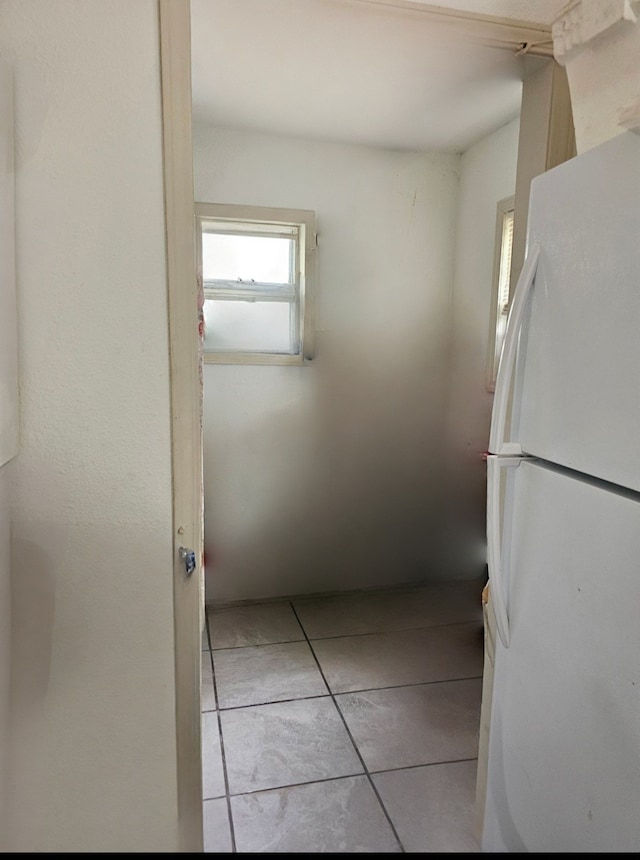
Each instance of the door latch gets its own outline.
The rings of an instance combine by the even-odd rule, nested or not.
[[[184,564],[186,576],[190,576],[195,569],[196,565],[195,551],[184,547],[179,547],[179,554],[180,558]]]

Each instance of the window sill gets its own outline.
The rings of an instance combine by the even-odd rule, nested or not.
[[[311,363],[311,359],[306,358],[302,355],[275,354],[267,353],[243,353],[203,352],[203,359],[205,364],[246,365],[287,365],[300,366]]]

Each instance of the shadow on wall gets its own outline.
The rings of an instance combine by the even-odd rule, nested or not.
[[[21,721],[38,715],[45,700],[50,676],[53,624],[55,611],[55,594],[56,584],[50,560],[40,544],[31,541],[13,538],[12,547],[12,571],[11,578],[13,627],[11,642],[12,664],[11,691],[14,719]]]
[[[483,570],[486,562],[486,452],[488,448],[493,396],[487,391],[484,381],[484,365],[479,366],[485,351],[478,349],[477,339],[469,336],[466,331],[458,331],[455,349],[460,357],[453,356],[452,384],[448,388],[445,412],[447,418],[444,434],[447,440],[444,466],[447,474],[443,516],[445,531],[442,537],[449,547],[451,564],[457,569],[468,567],[470,559],[477,559],[477,570]],[[476,382],[471,372],[471,359],[464,360],[464,356],[474,356],[477,362],[475,370]]]
[[[451,573],[443,540],[444,478],[441,445],[445,396],[439,340],[425,338],[424,325],[417,319],[409,329],[405,321],[395,334],[388,328],[359,341],[321,333],[318,338],[317,362],[300,370],[306,377],[305,395],[288,403],[286,398],[247,421],[247,412],[234,429],[232,446],[218,436],[206,470],[217,489],[214,498],[207,498],[208,520],[219,523],[224,536],[213,564],[214,600],[232,600],[358,588],[371,588],[446,578]],[[227,503],[235,493],[238,473],[249,474],[245,510],[228,510]],[[225,451],[241,451],[242,464],[227,460]]]
[[[26,794],[21,791],[27,774],[36,779],[40,771],[41,735],[46,719],[46,701],[50,680],[52,657],[52,639],[55,610],[56,581],[51,560],[40,544],[13,536],[11,550],[11,642],[9,735],[10,741],[7,769],[6,829],[2,836],[4,845],[11,846],[26,823],[27,814],[32,817],[27,832],[34,832],[37,828],[38,813],[33,821],[33,807],[28,814],[17,798]],[[43,528],[37,538],[46,545],[50,530]]]

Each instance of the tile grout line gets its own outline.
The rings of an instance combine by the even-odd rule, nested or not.
[[[345,696],[358,694],[401,689],[412,687],[422,687],[471,681],[482,679],[482,675],[475,675],[456,678],[450,678],[431,681],[420,681],[402,684],[342,691],[321,693],[302,696],[295,696],[290,698],[259,701],[238,705],[220,706],[202,711],[205,713],[217,710],[225,712],[230,711],[298,701],[303,701],[318,698],[326,698],[332,696]]]
[[[393,773],[413,769],[429,767],[437,767],[441,765],[445,765],[469,762],[477,762],[478,760],[477,756],[468,758],[445,760],[413,765],[408,765],[371,771],[373,775],[380,775],[388,773]]]
[[[270,642],[252,643],[245,645],[241,645],[217,647],[211,648],[212,652],[218,653],[224,651],[239,651],[251,648],[263,648],[276,646],[276,645],[304,643],[306,639],[302,638],[296,639],[287,639]]]
[[[231,797],[239,797],[248,796],[270,792],[275,792],[291,788],[299,788],[308,785],[314,785],[361,777],[365,777],[365,773],[360,772],[334,777],[329,777],[307,780],[303,782],[291,783],[271,787],[254,789],[236,793]]]
[[[407,583],[399,586],[387,587],[374,587],[362,589],[356,589],[311,593],[282,595],[270,598],[266,597],[254,599],[247,599],[220,604],[213,601],[207,603],[205,598],[205,609],[212,611],[223,611],[241,609],[254,605],[269,606],[280,604],[299,603],[307,604],[327,599],[359,599],[380,594],[410,597],[419,592],[441,591],[456,586],[462,591],[473,586],[474,592],[479,584],[481,590],[486,584],[488,575],[484,574],[480,579],[450,580],[434,582]]]
[[[304,787],[305,786],[361,777],[366,777],[365,773],[358,772],[335,777],[329,777],[307,780],[303,782],[290,783],[264,788],[253,789],[232,794],[231,797],[241,797],[264,793],[280,791],[284,789]],[[453,764],[478,761],[476,757],[471,758],[457,759],[433,762],[424,764],[410,765],[371,771],[371,775],[380,775],[413,769],[429,767],[437,767],[441,765]]]
[[[420,681],[402,684],[351,690],[338,691],[333,695],[341,696],[372,692],[401,689],[412,687],[422,687],[433,686],[441,684],[447,684],[478,680],[482,679],[482,675],[469,676],[453,678],[442,679],[431,681]]]
[[[329,698],[331,693],[315,693],[317,694],[302,696],[296,696],[284,699],[277,699],[265,701],[260,701],[248,704],[219,707],[218,710],[222,712],[227,712],[239,710],[245,710],[251,708],[263,707],[271,705],[284,704],[300,701],[305,701],[322,698]]]
[[[229,826],[231,845],[231,853],[237,853],[235,834],[231,805],[230,793],[225,751],[221,720],[221,712],[219,707],[217,685],[213,660],[213,652],[210,648],[209,653],[212,672],[212,679],[216,709],[223,773],[225,788],[225,796]],[[207,614],[207,630],[210,643],[209,619]]]
[[[482,630],[483,624],[482,619],[471,619],[471,620],[447,622],[443,624],[427,625],[412,627],[395,628],[386,630],[378,630],[355,633],[334,634],[327,636],[308,637],[305,632],[305,639],[279,640],[275,642],[266,642],[254,644],[218,647],[211,647],[210,651],[234,651],[249,648],[262,648],[277,645],[308,641],[313,642],[322,642],[337,639],[387,635],[401,633],[414,632],[420,630],[439,630],[445,627],[455,627],[465,625],[473,625]],[[299,624],[303,624],[298,618]],[[295,608],[291,606],[295,613]]]
[[[323,680],[344,727],[363,768],[366,777],[377,799],[381,809],[390,827],[394,837],[400,849],[401,853],[406,853],[395,826],[388,812],[376,787],[344,716],[328,683],[317,656],[301,621],[292,602],[290,602],[290,606],[302,630]]]
[[[385,630],[377,630],[364,632],[340,634],[334,634],[327,636],[322,636],[310,637],[310,641],[324,641],[342,638],[353,638],[367,636],[377,636],[419,631],[420,630],[439,630],[445,627],[455,627],[465,625],[474,625],[482,628],[482,619],[472,619],[461,621],[453,621],[439,624],[425,625],[409,627],[394,628]]]

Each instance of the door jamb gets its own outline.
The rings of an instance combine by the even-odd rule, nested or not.
[[[177,798],[179,851],[200,853],[203,849],[202,816],[200,700],[201,635],[203,615],[202,433],[201,424],[200,346],[197,323],[198,291],[196,282],[191,103],[190,0],[159,0],[159,13],[163,146],[170,368],[173,542]],[[180,555],[180,547],[193,549],[196,561],[195,571],[189,576]]]

